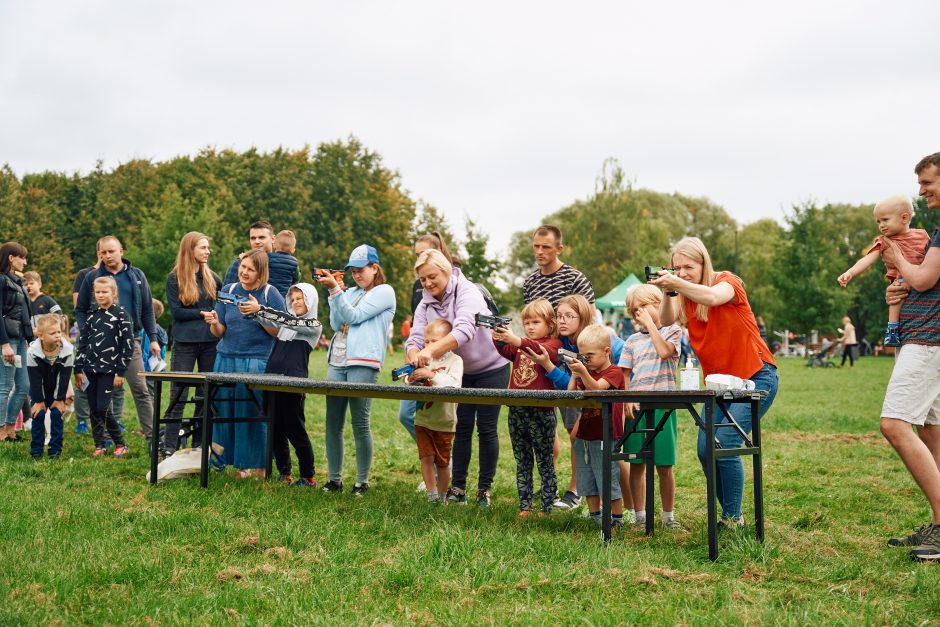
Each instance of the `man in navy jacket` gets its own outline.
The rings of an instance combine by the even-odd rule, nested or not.
[[[97,241],[97,252],[101,263],[97,269],[88,273],[78,295],[75,313],[80,332],[84,329],[88,314],[97,307],[93,295],[93,281],[100,276],[113,276],[118,286],[118,303],[127,311],[134,323],[135,341],[134,352],[125,374],[125,380],[131,389],[142,431],[149,443],[152,436],[152,418],[153,410],[152,399],[142,374],[144,370],[141,332],[145,330],[149,338],[158,338],[150,288],[145,273],[123,258],[124,250],[117,237],[108,234]],[[159,356],[161,351],[160,343],[155,339],[150,342],[149,354]]]

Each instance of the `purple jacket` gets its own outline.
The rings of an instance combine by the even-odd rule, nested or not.
[[[476,374],[493,370],[506,365],[508,361],[502,357],[494,346],[490,330],[483,327],[476,327],[474,323],[475,313],[490,313],[479,289],[463,275],[458,268],[454,268],[453,274],[440,301],[433,296],[426,290],[422,290],[423,297],[415,312],[411,332],[406,344],[406,351],[412,349],[422,349],[424,345],[424,330],[428,323],[436,319],[443,318],[449,321],[453,327],[451,333],[458,343],[458,348],[453,351],[462,358],[465,374]]]

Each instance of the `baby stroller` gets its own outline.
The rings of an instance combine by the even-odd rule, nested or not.
[[[838,367],[836,363],[832,360],[832,355],[836,343],[828,338],[824,338],[822,343],[818,351],[808,351],[808,356],[807,367],[819,367],[823,368]]]

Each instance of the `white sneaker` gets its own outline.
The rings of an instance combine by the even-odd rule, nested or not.
[[[426,484],[423,480],[417,485],[416,492],[419,493],[426,492],[427,489]]]

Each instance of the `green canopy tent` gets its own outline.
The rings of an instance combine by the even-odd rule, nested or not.
[[[635,275],[631,273],[619,284],[602,297],[596,299],[595,304],[596,308],[601,312],[606,320],[614,318],[617,313],[623,316],[623,311],[626,305],[626,298],[628,290],[634,286],[642,283]]]

